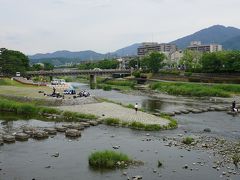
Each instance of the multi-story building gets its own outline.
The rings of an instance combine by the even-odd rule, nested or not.
[[[155,42],[145,42],[140,46],[139,46],[137,54],[139,55],[137,56],[144,56],[150,52],[154,51],[166,53],[170,54],[176,51],[177,51],[177,46],[175,44],[163,43],[159,44]]]
[[[201,44],[201,42],[199,41],[194,41],[189,44],[191,45],[187,47],[188,50],[197,51],[204,53],[207,52],[214,52],[221,51],[223,50],[222,45],[218,44]]]

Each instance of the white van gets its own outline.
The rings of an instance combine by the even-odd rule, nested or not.
[[[16,72],[16,77],[20,77],[21,76],[20,72]]]

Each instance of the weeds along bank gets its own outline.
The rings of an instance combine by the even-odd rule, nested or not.
[[[55,108],[52,108],[43,106],[39,106],[33,103],[19,102],[12,100],[5,99],[1,98],[0,101],[0,111],[5,112],[9,112],[13,113],[17,115],[23,115],[29,117],[38,117],[43,118],[50,115],[54,115],[55,119],[55,120],[62,121],[78,121],[81,119],[86,119],[88,120],[97,119],[97,117],[93,115],[89,114],[85,114],[73,112],[65,111],[61,111]]]
[[[199,97],[207,96],[210,97],[210,96],[217,97],[230,97],[235,94],[240,94],[240,85],[234,84],[201,84],[191,83],[173,82],[158,82],[150,84],[150,89],[155,90],[169,94],[174,95],[194,96]]]

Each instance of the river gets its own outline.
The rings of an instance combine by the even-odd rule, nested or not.
[[[14,180],[39,179],[44,180],[52,179],[61,180],[65,179],[76,180],[114,180],[126,180],[128,176],[141,175],[144,179],[151,180],[160,179],[173,180],[177,179],[192,180],[193,178],[197,180],[208,179],[213,180],[227,177],[222,175],[223,170],[227,172],[231,169],[239,173],[231,163],[217,171],[213,167],[213,156],[212,151],[194,150],[189,151],[178,146],[166,146],[167,142],[163,140],[165,137],[172,138],[177,137],[180,133],[184,136],[197,136],[202,135],[217,136],[228,139],[238,140],[240,137],[240,120],[239,116],[234,117],[223,112],[208,112],[200,114],[195,114],[179,115],[175,117],[179,122],[179,128],[174,130],[155,132],[144,132],[136,131],[125,128],[118,128],[101,125],[85,129],[82,133],[82,137],[74,140],[67,139],[64,134],[60,133],[53,137],[41,141],[30,139],[26,142],[17,142],[13,144],[6,144],[0,147],[0,180]],[[121,147],[117,150],[127,154],[136,160],[144,161],[144,165],[137,167],[129,167],[128,169],[108,171],[96,171],[91,169],[88,165],[88,156],[93,152],[97,150],[113,149],[113,145]],[[181,101],[168,103],[166,99],[163,100],[150,98],[146,96],[136,96],[123,94],[116,91],[88,90],[88,86],[82,84],[77,86],[87,90],[93,95],[102,97],[128,104],[133,104],[137,102],[144,108],[150,111],[161,110],[170,110],[185,107],[191,107],[194,103],[185,102]],[[4,129],[10,131],[24,125],[30,126],[53,127],[58,123],[41,121],[32,119],[28,120],[8,116],[0,116],[0,131]],[[230,174],[230,178],[235,180],[240,179],[239,174],[235,175]],[[163,163],[163,167],[158,168],[157,165],[158,160]],[[206,128],[210,128],[212,132],[206,133],[202,132]],[[55,152],[59,152],[59,157],[51,157]],[[188,169],[183,168],[187,163]],[[123,172],[127,172],[127,176],[123,175]]]

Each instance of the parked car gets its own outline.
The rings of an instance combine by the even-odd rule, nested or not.
[[[64,79],[53,79],[51,82],[52,85],[64,85],[66,83]]]
[[[65,94],[70,94],[71,95],[76,94],[76,91],[73,89],[67,89],[69,90],[64,90],[64,94],[67,95]]]

